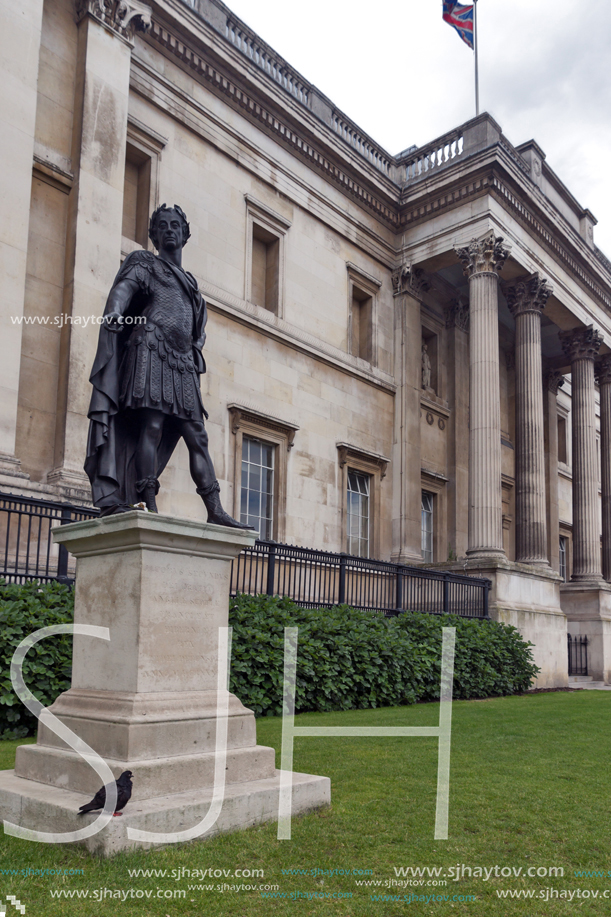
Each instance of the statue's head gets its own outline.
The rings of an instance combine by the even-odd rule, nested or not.
[[[150,219],[149,228],[149,237],[158,251],[163,240],[165,248],[183,248],[190,236],[190,228],[185,214],[181,208],[176,204],[169,208],[164,203],[154,211]]]

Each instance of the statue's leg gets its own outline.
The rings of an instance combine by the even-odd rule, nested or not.
[[[135,458],[136,470],[138,477],[136,488],[150,512],[158,512],[155,498],[160,486],[157,479],[157,453],[163,432],[164,420],[164,413],[153,409],[143,408],[139,412],[141,426],[139,439]]]
[[[208,522],[224,526],[247,529],[253,529],[253,527],[241,523],[231,517],[223,508],[220,501],[220,486],[216,478],[214,468],[208,447],[208,437],[203,421],[185,421],[182,427],[182,434],[188,449],[190,458],[190,471],[197,488],[197,493],[202,497],[208,512]]]

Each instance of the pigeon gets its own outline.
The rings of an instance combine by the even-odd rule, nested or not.
[[[117,800],[115,808],[114,816],[122,816],[121,811],[130,799],[132,791],[132,772],[128,770],[123,772],[116,782],[117,792]],[[80,807],[79,814],[81,815],[91,811],[104,808],[106,798],[106,786],[103,786],[95,795],[93,799],[88,803]]]

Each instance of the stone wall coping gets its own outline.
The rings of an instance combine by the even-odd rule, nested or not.
[[[244,548],[251,547],[257,539],[257,532],[231,528],[173,516],[135,510],[131,512],[82,521],[52,528],[54,541],[65,546],[76,558],[144,549],[225,559],[236,557]]]

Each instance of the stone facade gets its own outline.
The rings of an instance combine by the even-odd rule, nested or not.
[[[83,465],[87,432],[88,376],[97,343],[97,320],[122,256],[138,247],[147,247],[146,216],[158,203],[179,203],[189,215],[192,233],[183,263],[197,277],[210,310],[203,394],[210,416],[208,427],[224,504],[240,514],[242,447],[246,436],[271,444],[276,459],[272,536],[287,542],[336,551],[347,550],[347,489],[352,471],[368,481],[368,551],[373,557],[423,563],[423,491],[431,509],[426,562],[492,577],[492,615],[516,624],[535,644],[541,685],[566,684],[566,626],[599,640],[602,675],[611,677],[606,631],[611,554],[610,387],[611,269],[593,242],[594,218],[557,178],[534,140],[515,148],[486,113],[423,147],[389,155],[217,0],[28,0],[18,7],[4,0],[5,90],[0,114],[8,159],[2,175],[4,219],[0,441],[0,490],[82,504],[90,498]],[[160,511],[196,520],[206,516],[189,478],[186,449],[179,447],[161,480]],[[423,345],[430,363],[423,386]],[[597,460],[599,430],[607,451]]]

